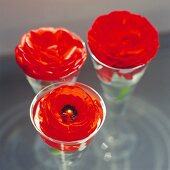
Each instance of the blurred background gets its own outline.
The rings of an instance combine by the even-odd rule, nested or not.
[[[13,50],[18,42],[22,34],[33,28],[36,28],[42,26],[55,26],[53,27],[63,26],[68,28],[77,33],[84,39],[86,38],[86,32],[93,20],[99,15],[118,9],[123,10],[130,10],[136,13],[138,13],[147,17],[159,31],[161,33],[166,33],[170,31],[170,0],[131,0],[127,1],[121,0],[84,0],[86,1],[78,0],[28,0],[0,0],[0,56],[7,54],[13,53]]]

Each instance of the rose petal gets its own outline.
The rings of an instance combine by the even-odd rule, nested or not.
[[[82,40],[75,34],[64,28],[43,27],[38,29],[33,30],[23,35],[20,41],[15,50],[16,58],[18,64],[25,73],[26,74],[34,78],[49,81],[55,81],[79,69],[84,63],[87,57],[86,49]]]
[[[154,27],[146,18],[137,14],[134,14],[128,11],[113,11],[113,12],[98,17],[94,22],[88,32],[88,44],[92,53],[102,62],[107,65],[112,67],[119,68],[132,68],[140,65],[147,64],[151,59],[155,57],[159,47],[159,39],[157,30]]]

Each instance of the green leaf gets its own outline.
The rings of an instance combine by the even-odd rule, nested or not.
[[[58,155],[62,152],[61,151],[53,148],[49,148],[50,153],[54,155]]]
[[[120,91],[118,97],[117,95],[117,100],[122,100],[127,96],[128,96],[130,91],[130,87],[126,86],[128,87],[123,87]]]

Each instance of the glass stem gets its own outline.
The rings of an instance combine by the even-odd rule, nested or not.
[[[112,129],[112,134],[113,132],[114,139],[118,139],[120,134],[121,134],[122,128],[124,128],[125,124],[124,120],[125,116],[128,103],[128,100],[127,99],[118,103],[112,103],[106,102],[107,106],[106,104],[107,110],[107,118],[108,126],[112,126],[110,127],[108,128],[111,129]]]
[[[61,166],[61,170],[70,170],[70,168],[67,164],[65,154],[62,150],[61,152],[61,162],[62,160]]]
[[[67,152],[66,152],[59,150],[57,150],[53,148],[49,148],[50,153],[54,156],[55,160],[57,160],[59,170],[71,170],[75,169],[81,158],[82,154],[84,151]]]
[[[70,152],[65,152],[61,151],[60,155],[60,159],[59,161],[60,165],[60,169],[58,170],[72,170],[76,168],[78,163],[79,163],[82,153],[83,152],[78,151],[76,152],[72,152],[68,153]]]
[[[126,134],[126,125],[125,116],[128,104],[128,102],[131,97],[135,87],[135,85],[131,86],[130,85],[122,86],[114,84],[112,85],[108,85],[102,82],[101,84],[102,86],[103,93],[105,100],[106,107],[107,111],[106,122],[107,122],[106,126],[110,135],[109,139],[111,143],[114,143],[122,136],[122,130],[124,134],[125,132]],[[113,141],[114,139],[114,142]]]
[[[116,98],[117,96],[112,95],[111,97],[107,98],[105,98],[106,107],[107,111],[106,122],[106,131],[105,135],[106,135],[105,139],[106,143],[110,148],[110,152],[111,151],[117,155],[114,159],[118,159],[121,158],[130,151],[133,146],[132,145],[136,140],[136,136],[134,133],[133,129],[130,125],[126,119],[126,115],[125,117],[127,111],[129,99],[131,98],[134,87],[128,87],[129,89],[129,93],[123,98],[120,99],[122,100],[116,100]],[[107,94],[107,96],[111,93]]]

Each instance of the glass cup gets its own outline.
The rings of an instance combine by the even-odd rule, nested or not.
[[[134,131],[129,122],[125,120],[125,116],[127,109],[129,99],[130,99],[137,84],[144,74],[148,64],[128,69],[122,69],[111,67],[105,64],[98,60],[88,47],[89,52],[93,63],[94,68],[99,79],[101,85],[106,106],[107,110],[107,115],[105,129],[102,133],[103,137],[103,141],[102,146],[105,145],[109,150],[109,155],[110,155],[109,159],[116,161],[121,160],[130,156],[135,147],[137,143],[137,135]]]
[[[41,90],[47,86],[48,86],[54,83],[65,82],[76,82],[81,68],[79,68],[79,69],[72,72],[65,76],[61,77],[58,79],[54,81],[48,81],[36,79],[31,77],[27,75],[26,74],[26,78],[31,86],[35,93],[37,93]]]
[[[25,74],[27,79],[33,90],[37,93],[46,86],[47,86],[56,82],[66,82],[64,81],[76,82],[78,74],[84,63],[87,57],[86,47],[84,41],[77,35],[69,30],[65,28],[41,27],[40,28],[31,30],[23,35],[15,49],[15,54],[17,63]]]
[[[46,87],[37,94],[33,100],[30,109],[30,115],[31,121],[41,138],[47,145],[51,154],[56,155],[52,158],[56,160],[56,163],[53,164],[53,168],[51,169],[56,169],[56,167],[59,167],[59,169],[64,170],[68,170],[72,168],[74,169],[77,162],[80,158],[83,152],[85,151],[95,135],[96,135],[102,126],[104,122],[106,114],[106,110],[105,105],[101,97],[95,90],[88,86],[84,84],[78,82],[74,83],[66,82],[62,82],[64,83],[56,83]],[[63,85],[76,86],[80,87],[82,89],[91,96],[98,101],[102,110],[102,119],[98,119],[97,125],[95,130],[86,137],[78,140],[70,141],[59,140],[45,134],[41,129],[40,124],[36,123],[39,121],[39,117],[36,113],[38,110],[39,101],[47,94],[48,94],[53,90],[57,88],[63,87]],[[50,162],[48,156],[48,154],[44,152],[44,156],[46,154],[47,156],[46,161]],[[46,163],[47,167],[51,168],[51,164]],[[78,128],[78,133],[83,133],[79,131],[79,129]],[[42,164],[46,164],[43,162],[42,160]],[[84,126],[84,124],[81,125]],[[57,130],[56,133],[58,133]]]
[[[130,163],[135,152],[135,148],[139,142],[139,135],[135,131],[136,126],[130,121],[125,120],[129,116],[126,114],[133,105],[128,105],[134,90],[136,86],[144,74],[148,65],[157,54],[159,47],[159,35],[156,29],[147,18],[133,12],[124,10],[114,10],[110,12],[99,16],[94,21],[88,31],[87,35],[88,45],[88,49],[92,59],[94,68],[99,79],[103,92],[108,114],[106,122],[105,131],[102,133],[104,142],[103,146],[107,146],[108,153],[104,156],[110,161],[113,170],[113,165],[111,160],[115,160],[114,164],[122,164],[127,159]]]

